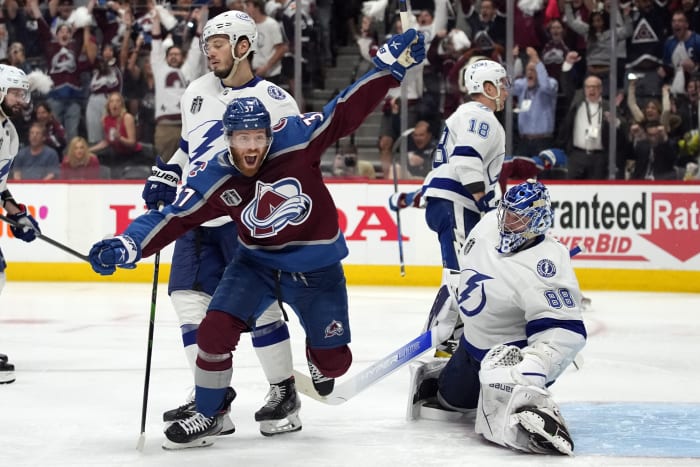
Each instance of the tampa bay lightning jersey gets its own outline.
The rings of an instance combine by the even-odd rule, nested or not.
[[[275,84],[263,79],[256,77],[241,87],[233,88],[223,86],[220,79],[212,73],[208,73],[194,81],[188,86],[181,99],[182,130],[181,134],[180,149],[188,155],[191,170],[196,170],[197,165],[212,158],[216,154],[228,148],[223,137],[222,117],[228,104],[236,97],[256,97],[262,102],[270,114],[273,123],[286,116],[299,115],[300,111],[296,102],[290,94]],[[186,180],[187,171],[183,173],[183,184]]]
[[[13,124],[9,118],[2,117],[2,122],[0,122],[0,193],[6,190],[6,186],[13,160],[18,152],[19,146],[19,137]]]
[[[434,197],[450,200],[475,212],[480,212],[471,194],[464,186],[483,181],[485,188],[485,195],[491,199],[494,195],[505,153],[505,131],[491,109],[477,102],[472,101],[463,104],[447,119],[434,156],[433,169],[426,177],[422,189],[424,197]]]
[[[228,215],[237,223],[240,247],[239,253],[253,259],[263,266],[293,272],[308,272],[335,264],[347,255],[347,247],[339,225],[336,207],[322,177],[320,162],[324,151],[339,139],[352,133],[379,104],[389,89],[400,84],[389,72],[372,70],[337,96],[322,111],[283,118],[273,125],[273,140],[267,158],[255,176],[246,178],[231,164],[227,149],[191,169],[187,180],[174,203],[160,211],[152,210],[139,217],[124,232],[141,245],[144,257],[153,254],[188,230],[219,216]]]
[[[463,264],[469,266],[461,270],[457,297],[461,316],[464,323],[464,336],[467,351],[480,361],[492,347],[501,344],[509,344],[524,347],[541,340],[556,348],[561,355],[572,359],[585,342],[586,333],[581,313],[581,292],[571,262],[567,248],[551,236],[544,236],[540,243],[514,254],[501,254],[496,249],[499,242],[499,232],[497,224],[497,212],[493,210],[486,214],[470,233],[464,248]]]

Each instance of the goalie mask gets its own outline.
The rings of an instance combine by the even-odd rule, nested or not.
[[[229,160],[244,176],[251,176],[257,173],[269,150],[272,140],[271,119],[268,111],[258,98],[238,98],[229,103],[223,117],[223,123],[225,135],[229,149]]]
[[[500,240],[497,250],[501,253],[506,254],[515,252],[523,246],[527,241],[543,235],[553,226],[553,211],[548,190],[541,182],[530,179],[508,190],[499,205],[497,215]]]

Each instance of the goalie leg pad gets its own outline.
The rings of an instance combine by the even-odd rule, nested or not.
[[[437,400],[438,382],[438,377],[447,362],[445,359],[433,359],[428,361],[420,361],[412,362],[409,367],[410,372],[409,391],[406,418],[408,420],[414,420],[420,417],[420,410],[424,403],[429,401],[433,402]]]
[[[566,455],[573,455],[574,444],[558,408],[555,404],[553,407],[524,407],[517,410],[515,416],[520,426],[525,430],[531,434],[531,442],[535,447],[534,449],[540,448],[546,453],[560,453]]]

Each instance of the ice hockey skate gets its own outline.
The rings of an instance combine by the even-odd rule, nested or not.
[[[14,365],[8,362],[8,358],[5,354],[0,354],[0,384],[9,384],[15,381],[15,375],[14,371],[15,369]]]
[[[529,407],[523,407],[517,411],[515,415],[520,426],[528,432],[532,434],[531,440],[538,450],[542,450],[546,453],[573,455],[574,444],[561,416],[556,409]]]
[[[196,411],[186,418],[172,422],[165,430],[166,440],[163,444],[163,449],[173,450],[197,447],[205,447],[213,444],[216,436],[222,433],[224,426],[224,418],[229,416],[231,402],[235,399],[236,395],[235,391],[229,387],[226,392],[223,404],[218,413],[211,417],[207,417]]]
[[[174,409],[169,410],[163,413],[163,420],[166,424],[166,429],[175,421],[187,419],[196,413],[196,408],[193,394],[189,401]],[[229,414],[227,413],[223,415],[223,427],[219,435],[227,435],[235,433],[235,426]]]
[[[333,391],[335,379],[324,376],[312,361],[308,358],[307,354],[307,361],[310,374],[313,384],[314,388],[319,395],[323,396],[327,396]]]
[[[271,384],[269,391],[266,397],[266,404],[255,413],[255,420],[260,423],[260,432],[265,436],[272,436],[285,433],[298,431],[302,429],[301,421],[298,415],[301,406],[301,402],[295,388],[294,378],[293,376],[277,384]]]

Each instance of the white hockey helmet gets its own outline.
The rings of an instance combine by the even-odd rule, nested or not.
[[[484,83],[490,82],[500,90],[501,84],[508,88],[510,84],[505,68],[500,64],[491,60],[480,60],[472,63],[464,68],[464,85],[468,94],[484,94]]]
[[[231,10],[222,13],[207,21],[203,29],[202,38],[202,42],[205,53],[208,38],[217,35],[228,35],[232,50],[241,37],[246,37],[250,43],[250,52],[256,51],[258,35],[256,24],[252,18],[244,12]]]
[[[18,68],[13,66],[0,64],[0,102],[2,102],[10,89],[17,89],[25,92],[22,98],[25,104],[29,104],[31,96],[29,80],[25,72]]]

